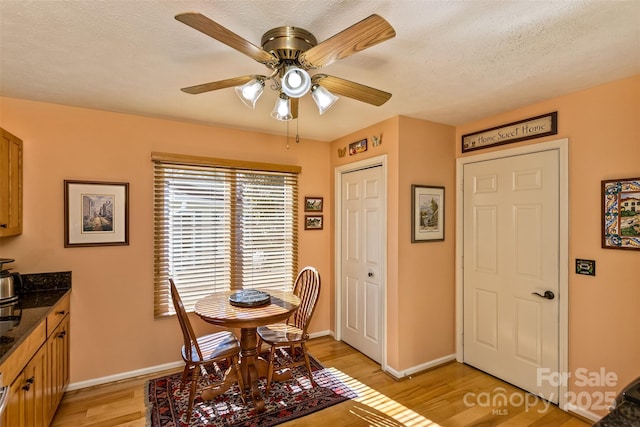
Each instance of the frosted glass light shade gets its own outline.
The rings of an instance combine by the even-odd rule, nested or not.
[[[318,108],[321,115],[335,103],[339,98],[331,93],[325,88],[319,85],[315,85],[312,90],[311,95]]]
[[[243,85],[235,87],[235,91],[238,96],[243,103],[250,108],[255,108],[256,102],[263,92],[264,82],[258,79],[253,79]]]
[[[278,99],[271,114],[272,117],[282,121],[287,121],[292,119],[293,117],[291,113],[291,105],[289,97],[285,95],[281,95]]]
[[[311,79],[308,73],[304,70],[297,67],[291,67],[284,74],[281,82],[282,90],[288,97],[297,98],[301,97],[307,93],[311,86]]]

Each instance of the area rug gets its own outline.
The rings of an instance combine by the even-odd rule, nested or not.
[[[145,401],[147,405],[147,425],[151,427],[252,426],[272,426],[301,417],[344,401],[358,397],[356,393],[310,355],[313,377],[317,385],[312,388],[305,366],[292,369],[292,378],[287,381],[273,383],[269,396],[265,398],[266,410],[259,415],[251,401],[246,406],[239,396],[239,388],[236,384],[225,393],[212,400],[204,401],[197,393],[190,422],[186,423],[186,410],[188,405],[189,383],[181,393],[180,389],[181,372],[151,380],[145,386]],[[289,354],[284,349],[278,353],[278,358],[290,358]],[[215,379],[215,372],[211,377],[202,379],[203,384]],[[266,379],[260,379],[260,389],[263,393]],[[220,364],[218,374],[227,367]]]

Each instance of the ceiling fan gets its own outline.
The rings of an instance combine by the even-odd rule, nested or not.
[[[269,75],[248,75],[182,88],[181,90],[190,94],[198,94],[215,90],[233,87],[244,104],[253,109],[262,92],[266,81],[273,81],[272,88],[280,93],[271,116],[279,120],[290,120],[298,117],[298,99],[310,92],[322,115],[338,99],[337,94],[377,106],[384,104],[392,95],[387,92],[341,78],[320,73],[310,76],[307,70],[315,70],[394,37],[396,33],[392,26],[383,18],[375,13],[318,44],[312,33],[301,28],[288,26],[279,27],[269,30],[262,37],[260,48],[200,13],[190,12],[176,15],[175,19],[213,38],[267,66],[270,70]]]

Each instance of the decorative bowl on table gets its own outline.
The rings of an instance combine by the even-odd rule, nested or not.
[[[252,289],[243,289],[233,293],[229,297],[229,303],[234,306],[239,307],[249,308],[254,307],[260,307],[269,304],[271,300],[269,293],[263,291]]]

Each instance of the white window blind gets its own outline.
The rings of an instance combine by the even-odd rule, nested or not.
[[[291,290],[297,271],[297,172],[276,172],[274,165],[250,164],[239,163],[240,167],[233,167],[233,162],[210,159],[212,164],[202,164],[201,158],[171,160],[171,155],[152,156],[154,163],[155,267],[155,316],[174,314],[168,281],[172,277],[188,311],[197,300],[215,291],[246,288]]]

